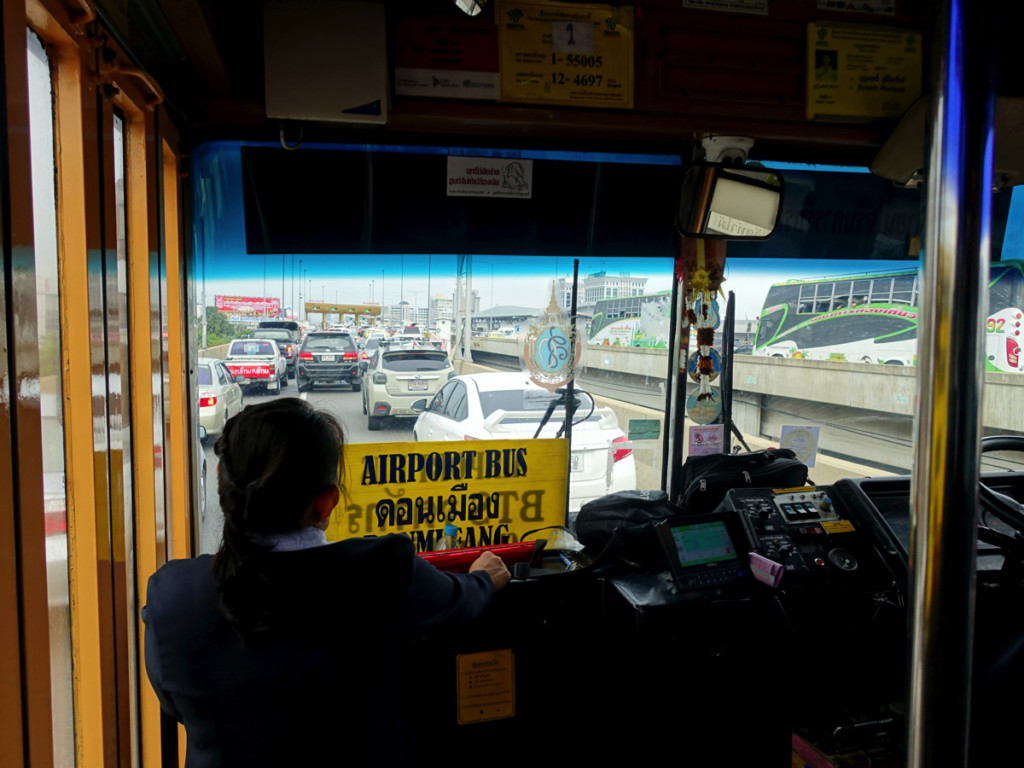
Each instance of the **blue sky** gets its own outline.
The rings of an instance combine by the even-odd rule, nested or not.
[[[206,145],[198,155],[214,172],[205,174],[207,186],[196,193],[201,197],[202,225],[196,228],[197,288],[211,305],[215,295],[283,297],[284,306],[298,305],[300,294],[307,300],[347,303],[380,302],[395,304],[402,300],[423,307],[428,296],[453,293],[457,256],[450,254],[333,254],[298,254],[252,255],[246,254],[241,193],[230,187],[240,170],[236,143],[233,151],[223,151],[225,144]],[[573,260],[567,257],[487,256],[473,258],[473,288],[479,293],[481,309],[502,305],[545,306],[553,279],[572,276]],[[736,293],[738,318],[757,317],[770,284],[788,279],[833,276],[851,273],[847,263],[829,260],[764,260],[728,259],[724,289]],[[603,270],[647,277],[648,293],[671,289],[674,269],[670,258],[633,258],[581,258],[580,276]],[[1024,193],[1016,192],[1013,199],[1003,258],[1024,258]],[[870,266],[872,273],[907,268],[912,262],[874,261]],[[770,164],[783,170],[808,167]],[[821,168],[864,173],[864,169]],[[218,179],[223,180],[224,189],[217,189]]]

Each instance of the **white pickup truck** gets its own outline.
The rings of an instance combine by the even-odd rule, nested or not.
[[[231,342],[224,363],[237,383],[244,387],[257,387],[276,395],[280,393],[281,388],[288,385],[287,364],[274,340],[262,339],[238,339]]]

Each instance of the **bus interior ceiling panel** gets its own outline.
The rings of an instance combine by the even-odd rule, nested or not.
[[[417,154],[407,146],[374,153],[371,163],[361,151],[318,149],[285,150],[245,145],[241,148],[246,240],[248,253],[457,253],[583,256],[673,255],[674,235],[663,224],[672,220],[682,172],[678,166],[625,163],[536,160],[530,199],[503,199],[448,196],[445,185],[447,154]],[[920,190],[898,186],[867,173],[785,171],[787,187],[777,230],[769,240],[732,242],[730,257],[771,259],[918,260],[922,227]],[[1011,197],[1008,191],[994,198],[993,246],[1000,248]]]
[[[247,252],[251,254],[276,253],[396,253],[453,253],[541,255],[673,255],[676,239],[670,227],[681,176],[679,166],[600,163],[550,160],[534,161],[532,193],[529,200],[447,196],[447,154],[418,154],[413,151],[375,152],[371,163],[361,151],[309,149],[290,150],[245,146],[241,147]]]

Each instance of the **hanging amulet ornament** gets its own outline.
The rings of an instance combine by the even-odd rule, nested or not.
[[[711,354],[714,341],[714,327],[717,323],[717,314],[710,311],[712,297],[711,284],[712,276],[706,267],[704,247],[704,240],[697,242],[697,266],[691,279],[692,293],[687,307],[694,313],[698,353],[697,368],[699,375],[698,390],[695,402],[712,401],[711,376],[714,366]]]
[[[708,241],[699,238],[688,240],[684,238],[680,245],[681,255],[677,261],[676,274],[681,279],[685,279],[688,290],[685,296],[685,315],[681,323],[687,329],[686,338],[696,340],[696,350],[686,358],[686,365],[682,368],[698,386],[686,399],[686,415],[696,424],[709,424],[718,421],[722,413],[721,397],[717,389],[711,388],[711,381],[717,377],[721,358],[713,348],[715,328],[720,324],[720,316],[714,299],[721,289],[725,261],[724,244],[720,241]],[[689,346],[684,341],[683,350]]]

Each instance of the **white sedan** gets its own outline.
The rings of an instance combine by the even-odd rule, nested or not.
[[[414,427],[415,438],[420,441],[449,440],[532,439],[555,395],[532,383],[523,373],[481,373],[454,377],[446,383],[418,418]],[[571,446],[569,511],[572,519],[583,503],[607,494],[636,488],[635,460],[627,437],[618,426],[616,415],[610,408],[598,408],[587,393],[576,392],[580,403],[574,415]],[[541,438],[555,438],[564,420],[564,408],[558,405],[539,434]]]
[[[199,405],[199,424],[204,427],[209,438],[220,436],[228,419],[239,413],[243,407],[243,396],[240,388],[229,371],[221,360],[210,358],[198,358],[197,374]]]

